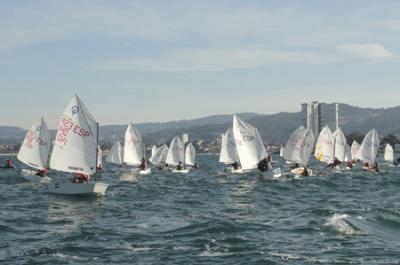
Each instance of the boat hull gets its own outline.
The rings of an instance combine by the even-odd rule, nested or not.
[[[22,169],[21,171],[21,175],[24,179],[32,182],[43,183],[49,183],[51,180],[51,178],[47,176],[41,177],[37,175],[36,176],[36,171],[28,169]]]
[[[54,182],[50,182],[47,186],[48,192],[51,193],[69,195],[104,195],[108,186],[108,185],[100,182],[78,183],[70,183],[66,182],[60,183]]]
[[[294,175],[300,177],[298,176],[302,176],[302,171],[303,173],[304,169],[303,167],[299,167],[299,168],[292,169],[290,172]],[[312,176],[313,174],[313,173],[311,169],[307,169],[308,173],[308,176]]]
[[[190,172],[190,169],[183,169],[179,170],[175,169],[172,169],[173,174],[174,173],[177,173],[186,174]]]

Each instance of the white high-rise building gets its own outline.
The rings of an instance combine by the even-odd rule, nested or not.
[[[300,106],[302,106],[303,119],[303,123],[306,128],[310,129],[311,128],[316,138],[324,126],[328,125],[333,132],[339,127],[339,123],[338,104],[336,103],[326,104],[328,103],[320,103],[317,101],[315,101],[311,103],[304,103]]]

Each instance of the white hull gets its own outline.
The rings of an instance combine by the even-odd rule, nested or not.
[[[240,168],[238,169],[233,169],[232,167],[231,173],[234,174],[241,174],[248,173],[252,170],[245,170]]]
[[[177,173],[186,174],[190,172],[190,169],[183,169],[179,170],[175,169],[172,169],[173,174],[174,173]]]
[[[139,174],[142,175],[150,175],[152,172],[151,168],[147,168],[149,169],[141,170],[140,169]]]
[[[51,180],[51,178],[47,176],[41,177],[37,175],[36,176],[36,171],[27,169],[22,169],[21,171],[21,175],[24,179],[32,182],[43,183],[49,183]]]
[[[302,176],[302,171],[303,173],[304,169],[303,167],[300,167],[298,168],[293,169],[290,171],[293,175],[298,176]],[[311,169],[307,169],[308,173],[308,176],[312,176],[313,174],[313,173]]]
[[[48,191],[51,193],[69,195],[84,195],[84,194],[88,195],[93,194],[104,195],[108,185],[103,183],[98,182],[80,183],[67,183],[69,182],[58,183],[50,182],[47,186]]]

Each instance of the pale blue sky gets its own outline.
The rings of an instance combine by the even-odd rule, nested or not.
[[[365,107],[387,107],[400,105],[400,76],[399,72],[400,36],[400,1],[280,1],[188,1],[112,1],[108,0],[28,1],[0,0],[0,124],[27,127],[42,115],[50,126],[55,128],[59,116],[74,93],[78,94],[101,124],[121,124],[129,122],[162,121],[200,117],[206,115],[240,112],[276,113],[282,111],[299,111],[301,102],[316,100],[332,102],[343,102]]]

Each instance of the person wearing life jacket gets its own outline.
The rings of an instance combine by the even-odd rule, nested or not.
[[[141,169],[139,170],[145,170],[146,168],[146,163],[145,158],[142,158],[139,168]]]
[[[72,181],[74,183],[88,183],[90,179],[90,176],[88,175],[86,175],[82,173],[76,173]]]
[[[46,168],[42,170],[38,170],[35,175],[42,177],[46,176],[48,172],[48,169]]]
[[[182,170],[183,169],[182,164],[182,163],[180,160],[177,166],[176,165],[176,170]]]
[[[237,161],[236,161],[230,165],[232,166],[234,170],[237,170],[239,167],[239,165]]]
[[[364,162],[363,166],[363,170],[366,171],[368,170],[369,172],[370,168],[370,164],[368,162]]]
[[[14,168],[14,166],[12,161],[9,157],[5,162],[5,168]]]
[[[347,162],[346,166],[351,169],[353,168],[353,162],[354,161],[351,160],[347,161]]]
[[[309,176],[308,170],[304,165],[303,173],[302,171],[301,176]]]
[[[266,157],[260,161],[259,162],[257,165],[258,170],[260,170],[262,172],[268,171],[268,166],[269,168],[268,164],[271,162],[268,161],[268,157]]]
[[[328,164],[326,167],[327,169],[328,167],[333,168],[338,166],[342,163],[337,159],[339,158],[335,157],[333,162]]]

